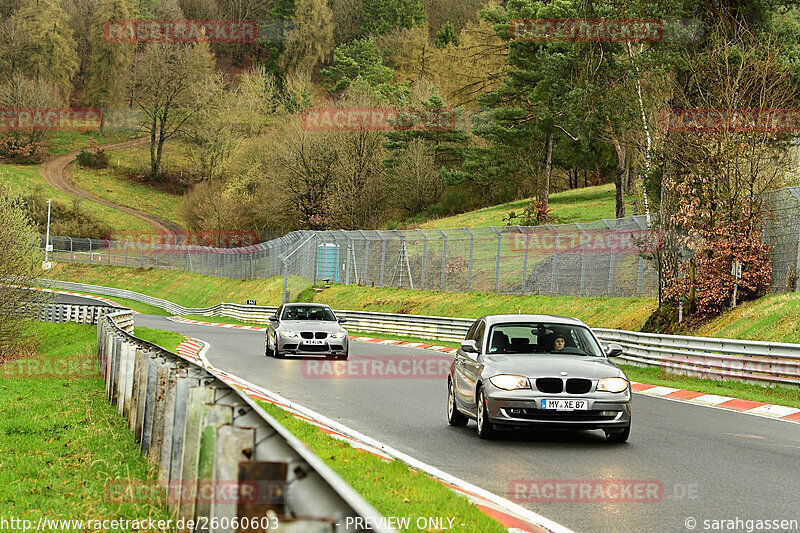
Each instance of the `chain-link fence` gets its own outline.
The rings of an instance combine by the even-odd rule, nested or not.
[[[247,247],[225,248],[125,241],[113,241],[52,237],[53,259],[57,261],[179,270],[236,279],[284,276],[284,296],[294,300],[303,290],[320,281],[380,287],[397,287],[455,292],[476,291],[509,294],[536,294],[556,296],[656,296],[658,288],[658,275],[653,263],[644,257],[658,244],[658,232],[649,230],[643,215],[594,222],[528,227],[519,226],[418,230],[296,231],[280,238]],[[800,190],[792,188],[771,192],[767,197],[769,208],[763,239],[771,245],[774,274],[773,290],[784,290],[789,282],[797,285],[797,270],[800,265]]]
[[[791,187],[769,192],[766,196],[766,203],[768,207],[765,219],[765,227],[762,241],[771,246],[770,256],[773,269],[773,279],[771,290],[777,292],[788,290],[800,290],[800,283],[797,276],[800,271],[800,187]]]

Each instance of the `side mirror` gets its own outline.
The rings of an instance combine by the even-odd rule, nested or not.
[[[338,318],[338,323],[343,324],[347,322],[347,319],[343,317],[342,318]]]
[[[277,317],[273,316],[270,316],[268,319],[270,323],[277,323],[278,321]]]
[[[617,357],[623,354],[623,349],[621,345],[615,343],[611,343],[606,346],[606,353],[607,357]]]
[[[477,354],[479,351],[475,340],[469,339],[471,340],[466,340],[461,342],[460,347],[463,352],[469,353],[473,353]]]

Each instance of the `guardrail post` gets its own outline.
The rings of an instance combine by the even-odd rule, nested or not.
[[[141,432],[141,445],[143,454],[147,456],[151,446],[154,429],[156,404],[158,392],[158,378],[160,369],[162,365],[161,360],[155,352],[146,353],[147,372],[146,391],[144,397],[144,406],[143,410],[144,416]]]
[[[223,425],[232,423],[233,417],[233,409],[232,405],[216,404],[207,404],[207,409],[205,417],[202,423],[197,473],[198,487],[198,493],[195,505],[195,518],[204,517],[211,518],[211,504],[217,499],[219,494],[223,494],[221,487],[214,482],[214,458],[216,451],[217,430]],[[211,487],[211,497],[208,496],[209,492],[203,489],[207,486]]]
[[[231,425],[222,425],[217,430],[214,459],[213,474],[213,481],[215,485],[226,483],[239,482],[239,465],[244,461],[251,460],[254,455],[255,429],[248,427],[238,427]],[[218,519],[229,518],[228,522],[238,515],[237,503],[232,501],[223,501],[215,498],[212,502],[210,511],[212,515]],[[220,528],[210,530],[213,532],[228,531]]]
[[[203,386],[189,387],[181,469],[181,487],[178,517],[188,520],[194,519],[198,474],[198,466],[202,425],[207,412],[209,404],[213,401],[215,388]]]
[[[175,431],[177,424],[176,391],[178,386],[179,378],[187,379],[187,369],[178,363],[172,363],[169,368],[166,385],[165,393],[161,443],[161,448],[158,458],[158,480],[159,484],[166,484],[170,479],[173,450],[173,442],[175,439]]]
[[[169,472],[169,482],[179,482],[182,478],[182,465],[187,412],[189,391],[189,387],[197,387],[201,383],[197,376],[179,375],[176,383],[175,398],[175,406],[172,431],[173,435],[170,453],[171,453]]]
[[[151,440],[147,455],[151,462],[158,464],[160,458],[164,433],[164,420],[166,408],[166,401],[169,378],[171,368],[168,360],[160,360],[157,371],[154,409]]]

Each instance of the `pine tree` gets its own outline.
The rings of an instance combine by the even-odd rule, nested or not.
[[[380,35],[397,28],[410,28],[425,22],[426,18],[423,0],[362,0],[362,29],[367,34]]]

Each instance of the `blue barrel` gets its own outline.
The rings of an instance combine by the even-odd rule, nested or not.
[[[317,262],[317,279],[322,280],[330,280],[335,282],[339,282],[339,245],[331,243],[326,243],[318,245]]]

